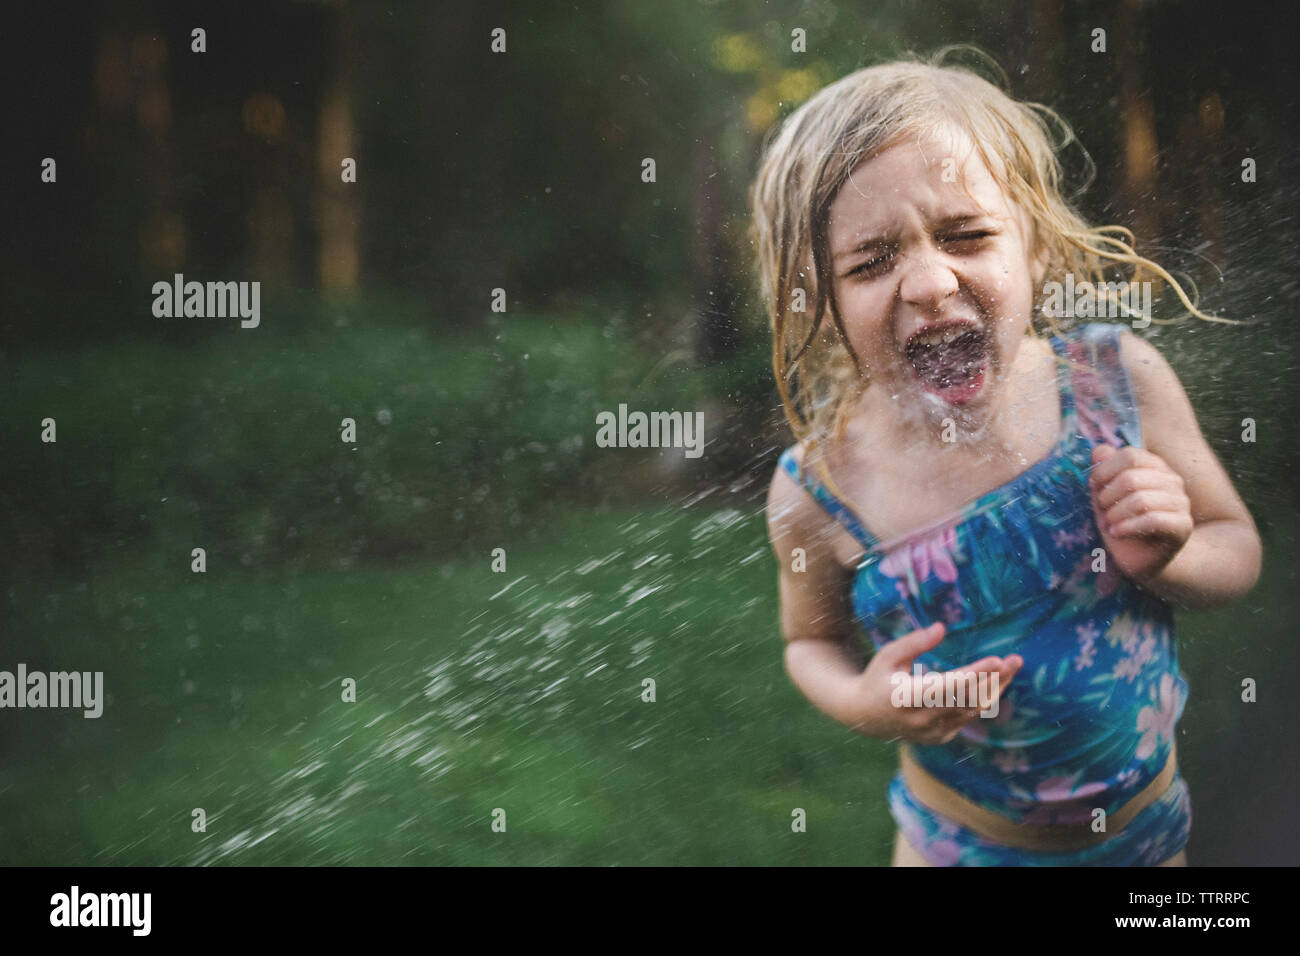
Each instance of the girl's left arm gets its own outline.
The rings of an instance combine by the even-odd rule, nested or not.
[[[1104,543],[1121,570],[1145,589],[1178,606],[1193,609],[1219,608],[1247,594],[1258,580],[1262,563],[1262,547],[1255,522],[1201,431],[1193,409],[1178,378],[1159,351],[1143,339],[1126,331],[1121,337],[1121,358],[1134,388],[1145,447],[1115,450],[1106,445],[1095,450],[1091,489]]]

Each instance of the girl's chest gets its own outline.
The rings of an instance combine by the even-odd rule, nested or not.
[[[955,524],[975,505],[989,502],[1001,494],[1016,495],[1021,478],[1029,478],[1033,469],[1041,470],[1058,449],[1055,441],[1028,443],[1021,449],[1004,449],[998,456],[974,455],[918,460],[902,454],[884,462],[877,458],[873,467],[863,462],[845,469],[851,477],[843,488],[846,497],[858,503],[856,510],[861,526],[879,551],[906,548],[911,540],[945,524]],[[863,543],[842,526],[837,525],[834,551],[842,567],[855,568],[866,554]]]
[[[873,543],[893,544],[947,519],[1001,489],[1012,489],[1018,480],[1062,450],[1069,419],[1062,404],[1053,361],[1049,358],[1010,391],[998,438],[961,435],[952,419],[912,424],[901,431],[886,421],[887,409],[870,412],[849,429],[850,439],[841,450],[834,475],[845,495],[854,503],[859,522]],[[850,562],[862,547],[846,530],[838,541],[837,553]]]

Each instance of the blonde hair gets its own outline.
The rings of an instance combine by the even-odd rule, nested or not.
[[[770,132],[750,196],[762,294],[773,332],[773,369],[785,414],[797,439],[814,449],[832,434],[841,435],[850,403],[870,384],[866,368],[848,343],[834,292],[828,241],[828,216],[831,203],[857,166],[912,134],[923,136],[954,125],[968,134],[978,155],[1010,200],[1027,212],[1037,244],[1045,252],[1047,280],[1073,273],[1077,287],[1092,282],[1098,302],[1117,299],[1110,283],[1121,277],[1135,283],[1148,273],[1174,291],[1187,313],[1211,321],[1231,322],[1198,310],[1195,286],[1188,280],[1193,298],[1163,267],[1134,251],[1132,232],[1120,226],[1090,226],[1063,196],[1060,154],[1075,139],[1069,125],[1047,106],[1014,100],[1003,89],[968,68],[944,64],[953,52],[968,51],[993,63],[973,47],[945,47],[927,60],[904,60],[861,69],[823,88]],[[1035,312],[1028,334],[1041,334],[1043,323],[1056,335],[1065,330],[1054,317]],[[793,310],[795,289],[807,296],[804,311]],[[1165,325],[1179,319],[1152,320]]]

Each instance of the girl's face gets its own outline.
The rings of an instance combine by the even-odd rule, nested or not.
[[[959,408],[976,414],[988,410],[1016,356],[1030,320],[1035,286],[1044,272],[1031,247],[1032,226],[1021,210],[1013,208],[965,135],[955,130],[936,138],[908,139],[859,164],[832,203],[829,214],[829,241],[836,296],[849,342],[876,382],[903,401],[912,398],[936,411]]]

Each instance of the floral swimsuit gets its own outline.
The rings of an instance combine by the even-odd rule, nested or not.
[[[925,671],[955,669],[990,655],[1020,654],[1025,664],[1006,688],[994,718],[976,717],[949,744],[910,747],[919,766],[968,799],[1008,819],[1029,824],[1087,823],[1098,806],[1109,816],[1145,787],[1165,767],[1187,696],[1187,684],[1178,667],[1171,608],[1093,554],[1103,547],[1087,484],[1092,448],[1099,443],[1141,446],[1140,424],[1129,379],[1120,361],[1119,325],[1091,323],[1050,339],[1055,353],[1085,367],[1057,363],[1062,425],[1055,449],[1012,481],[976,499],[931,527],[881,546],[849,509],[785,451],[780,463],[867,551],[852,580],[853,611],[876,647],[940,620],[947,634],[937,648],[917,658]],[[1156,865],[1175,855],[1186,843],[1192,818],[1187,787],[1181,775],[1116,835],[1087,849],[1068,852],[1037,852],[996,844],[920,804],[899,775],[892,779],[888,795],[891,813],[907,841],[933,865]]]

